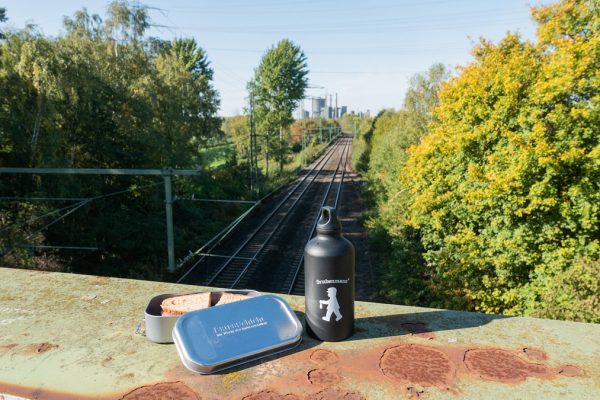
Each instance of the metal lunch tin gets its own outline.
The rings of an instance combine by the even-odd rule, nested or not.
[[[162,343],[173,343],[172,331],[175,325],[180,316],[161,316],[161,303],[166,298],[203,292],[188,292],[186,293],[166,293],[158,295],[152,298],[145,309],[145,325],[146,337],[153,342]],[[252,297],[260,296],[259,292],[252,290],[227,290],[225,291],[214,291],[211,293],[222,293],[243,294]]]
[[[288,304],[278,296],[267,294],[246,300],[186,313],[179,318],[173,330],[173,337],[177,350],[184,365],[191,371],[203,374],[210,374],[237,365],[291,349],[300,343],[302,334],[302,325]]]

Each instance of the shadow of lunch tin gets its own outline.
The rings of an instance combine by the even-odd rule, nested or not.
[[[173,330],[173,339],[182,362],[191,371],[203,374],[210,374],[237,365],[291,349],[301,343],[302,325],[288,304],[280,297],[268,294],[216,307],[190,312],[183,315],[177,321]]]
[[[175,325],[180,316],[162,316],[160,306],[163,300],[167,298],[193,294],[203,292],[185,292],[183,293],[164,293],[153,297],[149,302],[145,310],[145,327],[146,337],[153,342],[162,343],[173,343],[172,331]],[[221,291],[212,291],[211,293],[219,294],[224,293],[241,294],[253,297],[261,295],[259,292],[252,290],[225,290]]]

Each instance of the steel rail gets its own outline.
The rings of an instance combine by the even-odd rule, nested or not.
[[[314,181],[336,149],[332,147],[328,154],[324,155],[322,159],[317,160],[314,164],[313,168],[303,177],[276,207],[263,221],[248,238],[235,252],[216,272],[207,283],[208,285],[212,284],[231,263],[234,258],[248,245],[272,217],[287,201],[306,180],[321,163],[320,168],[306,187],[300,194],[299,199],[303,195],[306,190],[312,183]],[[278,228],[281,223],[286,217],[293,207],[293,205],[276,226],[272,233],[268,236],[266,240],[257,252],[255,252],[253,257],[254,259],[270,239],[272,235]],[[248,264],[242,269],[244,274],[248,267]],[[235,280],[234,284],[239,281],[239,277]]]
[[[307,187],[305,187],[298,198],[294,202],[290,208],[283,217],[268,237],[262,244],[256,252],[254,256],[255,259],[263,249],[267,243],[269,243],[273,236],[278,231],[281,226],[287,219],[291,212],[296,206],[310,186],[314,181],[319,173],[321,172],[322,168],[313,178]],[[234,288],[240,281],[245,275],[254,260],[252,260],[245,264],[243,269],[240,273],[235,281],[231,284],[230,288]],[[342,149],[342,154],[338,163],[335,171],[333,175],[335,177],[339,168],[340,162],[343,157],[345,149]]]
[[[232,261],[247,245],[270,220],[273,216],[287,201],[306,180],[320,164],[321,166],[316,175],[314,175],[312,180],[307,187],[311,184],[321,171],[326,163],[336,150],[335,146],[332,146],[329,152],[325,153],[322,158],[315,161],[313,167],[304,176],[271,212],[267,215],[263,221],[243,243],[238,248],[232,255],[213,275],[207,282],[206,285],[211,285],[216,280]]]
[[[200,255],[201,257],[175,282],[180,283],[199,265],[204,261],[207,256],[206,253],[209,253],[225,239],[244,219],[247,216],[264,201],[276,192],[286,185],[285,183],[267,194],[260,199],[251,207],[202,246],[197,250],[185,257],[180,263],[179,268],[185,263],[195,256]],[[313,162],[316,166],[321,161],[318,159],[326,153],[333,151],[333,147],[329,146],[319,151],[316,158]],[[302,177],[302,182],[314,169],[314,167]],[[205,251],[204,250],[212,244],[212,246]],[[296,189],[296,185],[292,190],[293,191]],[[300,181],[298,185],[302,183]]]
[[[201,256],[175,283],[180,283],[206,258],[206,254],[213,250],[229,234],[250,212],[254,210],[259,203],[257,203],[242,214],[202,246],[199,249],[185,257],[180,264],[180,267],[189,260],[196,256]],[[213,244],[205,253],[204,250],[212,244]]]
[[[335,201],[333,206],[337,209],[343,184],[347,164],[348,152],[346,152],[346,156],[344,160],[344,165],[342,170],[342,174],[338,188]],[[295,269],[294,275],[292,281],[288,290],[287,291],[287,295],[292,293],[300,272],[303,265],[304,257],[303,253]],[[329,193],[334,179],[335,179],[335,174],[330,184],[321,204],[321,208],[325,205],[329,197]],[[309,238],[309,240],[314,236],[320,215],[318,214],[313,224]],[[344,150],[348,149],[350,148],[350,144],[347,144]]]
[[[228,255],[224,255],[209,253],[202,253],[199,255],[202,255],[208,257],[225,258],[229,259],[231,257]],[[242,257],[238,256],[233,258],[236,258],[234,259],[247,260],[255,260],[254,258],[246,257]]]

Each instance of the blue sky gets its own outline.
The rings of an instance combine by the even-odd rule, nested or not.
[[[452,67],[469,63],[472,45],[481,37],[497,41],[508,31],[517,32],[527,39],[535,39],[535,26],[530,16],[530,6],[549,2],[542,0],[362,0],[305,0],[301,1],[283,0],[214,0],[210,1],[174,0],[168,1],[148,0],[140,3],[151,7],[150,16],[155,26],[147,34],[168,39],[176,37],[194,37],[206,51],[215,71],[215,85],[221,96],[221,115],[227,116],[241,113],[246,103],[246,86],[265,51],[283,38],[289,38],[301,47],[307,56],[310,71],[309,80],[313,86],[324,87],[309,89],[307,96],[338,95],[338,105],[347,105],[350,110],[376,112],[384,108],[400,108],[410,76],[425,70],[433,63],[440,62]],[[22,28],[26,22],[36,23],[45,35],[56,36],[62,32],[62,17],[84,7],[90,12],[104,16],[108,0],[76,1],[72,0],[32,1],[0,0],[0,6],[6,7],[10,27]]]

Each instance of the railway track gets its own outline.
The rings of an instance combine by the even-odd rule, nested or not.
[[[348,145],[345,152],[331,180],[324,197],[319,210],[324,206],[330,206],[338,209],[340,203],[344,180],[347,171],[348,159],[350,154]],[[292,271],[291,281],[287,281],[282,284],[282,291],[290,294],[303,295],[305,290],[304,281],[304,252],[302,251],[292,265],[294,267]],[[318,220],[320,216],[318,212],[313,222],[311,230],[306,242],[315,236]]]
[[[249,287],[260,290],[287,293],[303,292],[302,257],[304,245],[313,235],[319,211],[322,204],[336,206],[339,201],[351,142],[350,137],[342,137],[309,166],[306,173],[286,189],[272,196],[265,207],[252,218],[248,219],[238,232],[231,232],[231,236],[225,241],[215,240],[178,282],[232,288]]]

